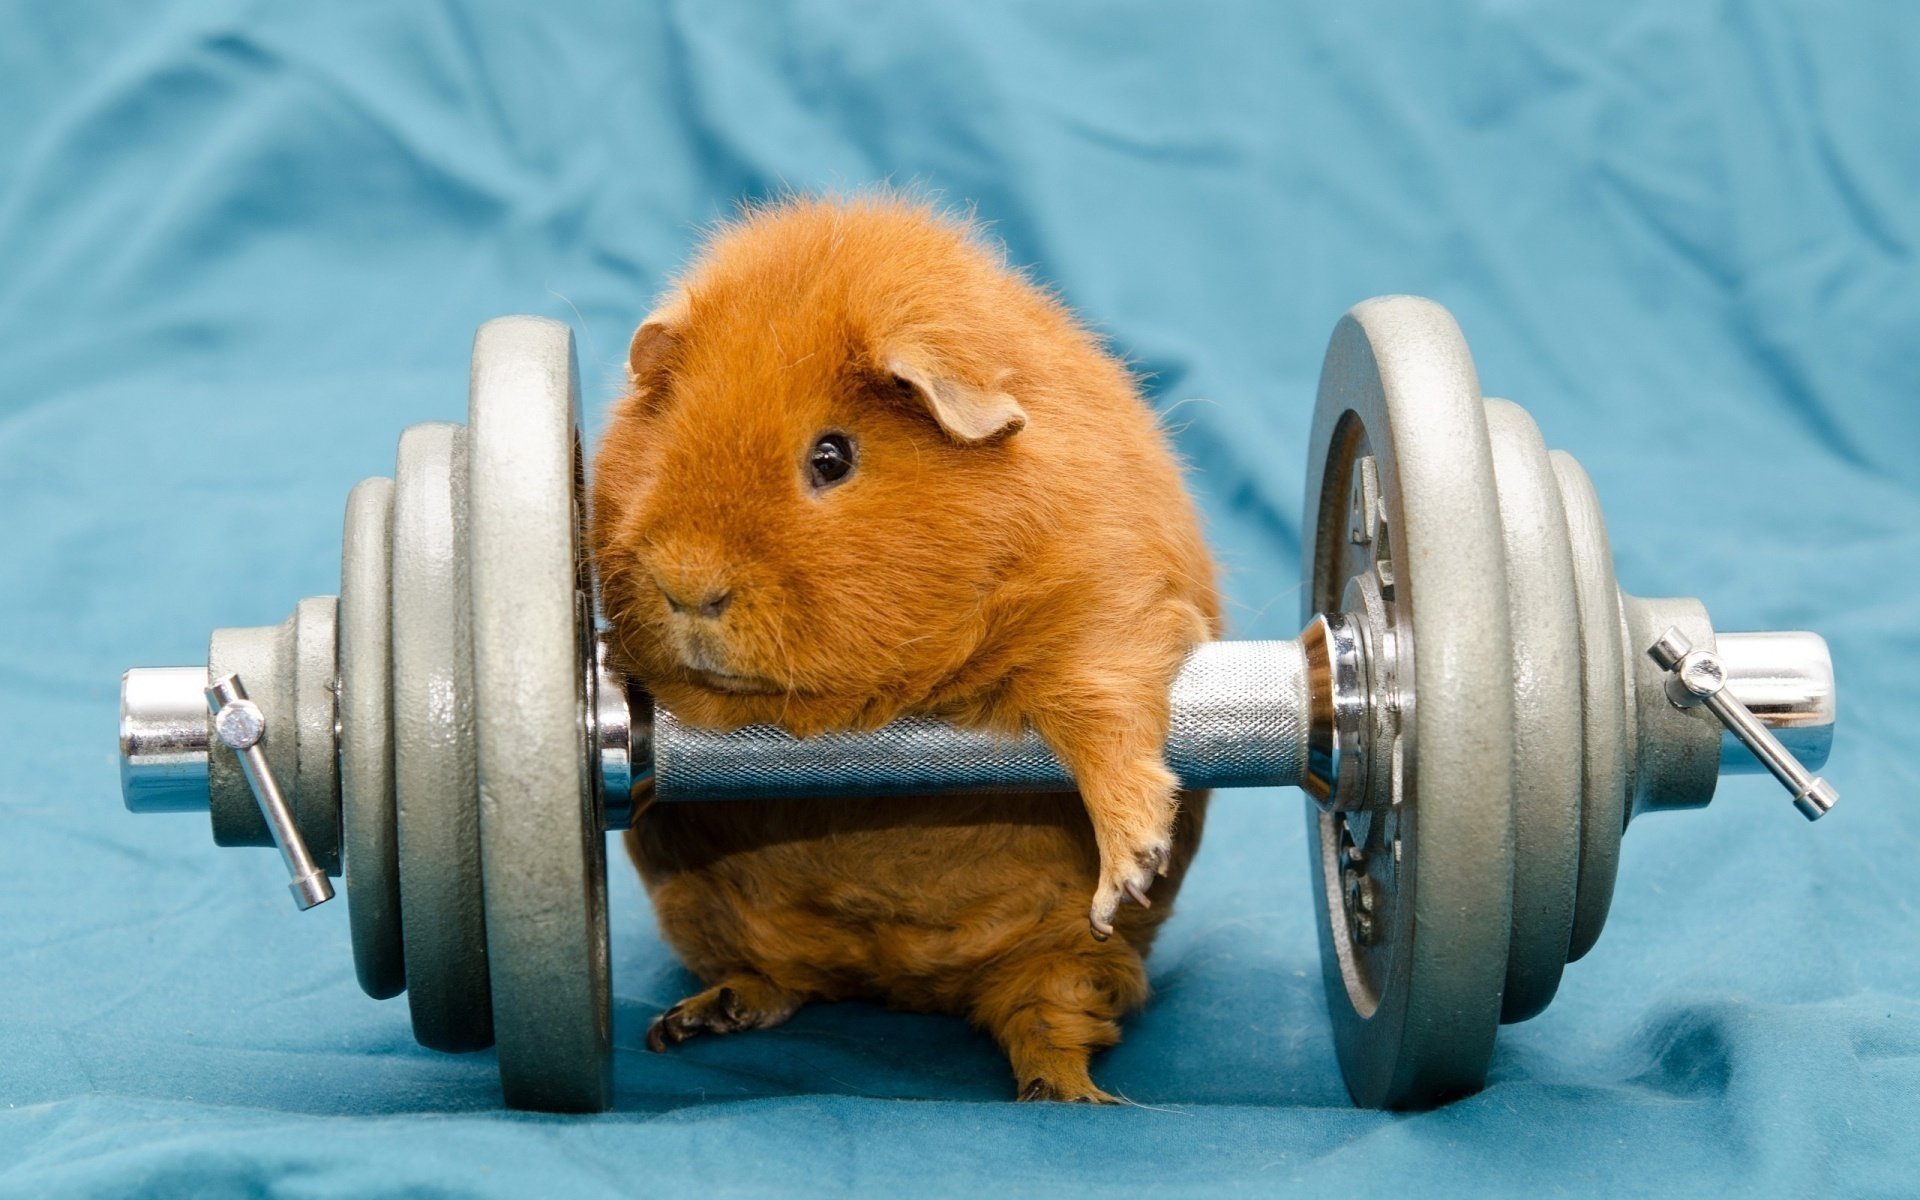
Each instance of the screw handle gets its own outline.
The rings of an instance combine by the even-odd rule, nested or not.
[[[1695,649],[1677,627],[1670,627],[1646,652],[1667,675],[1666,688],[1671,702],[1684,709],[1704,704],[1768,769],[1792,795],[1795,807],[1809,820],[1817,820],[1832,808],[1839,798],[1831,784],[1807,771],[1799,761],[1745,705],[1725,690],[1726,671],[1718,656],[1711,651]]]
[[[298,828],[289,805],[273,775],[266,754],[259,744],[266,732],[265,715],[249,697],[238,675],[228,674],[205,689],[216,737],[236,754],[247,781],[289,873],[289,889],[298,908],[304,911],[332,898],[334,892],[326,875],[316,864]]]

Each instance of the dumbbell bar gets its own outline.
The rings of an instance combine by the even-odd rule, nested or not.
[[[904,717],[876,730],[797,739],[770,725],[715,732],[687,726],[623,683],[605,666],[603,641],[596,662],[592,741],[597,750],[603,830],[625,829],[636,789],[660,802],[867,797],[1072,790],[1072,775],[1035,733],[1006,737],[925,717]],[[1311,725],[1308,647],[1298,641],[1218,641],[1196,647],[1174,681],[1166,761],[1185,788],[1310,787],[1329,793],[1336,766],[1329,760],[1309,786],[1310,736],[1329,727]],[[127,810],[143,814],[208,810],[208,756],[218,737],[207,717],[207,671],[193,668],[136,668],[123,674],[121,700],[122,785]],[[1815,770],[1826,762],[1833,733],[1833,684],[1824,641],[1812,633],[1719,633],[1719,656],[1724,690],[1772,732],[1789,755]],[[1722,735],[1720,774],[1758,774],[1770,769],[1730,728]],[[1328,666],[1314,662],[1315,692]],[[1311,755],[1331,757],[1331,738]]]
[[[1719,673],[1709,706],[1778,765],[1796,753],[1817,769],[1831,744],[1835,696],[1824,642],[1806,633],[1715,636],[1698,602],[1627,597],[1616,588],[1597,506],[1577,462],[1546,450],[1523,410],[1480,398],[1464,345],[1444,309],[1407,297],[1360,305],[1337,329],[1322,379],[1309,481],[1308,624],[1301,640],[1202,645],[1176,679],[1168,765],[1193,788],[1299,784],[1307,791],[1328,998],[1349,1090],[1365,1105],[1420,1105],[1479,1086],[1497,1023],[1538,1013],[1604,922],[1625,820],[1639,812],[1706,804],[1719,772],[1761,769],[1753,754],[1699,710],[1686,682]],[[509,1102],[534,1107],[597,1109],[607,1101],[604,867],[595,830],[624,826],[637,793],[661,802],[1065,788],[1072,780],[1036,736],[1007,740],[925,719],[799,741],[769,727],[721,734],[689,729],[608,674],[591,630],[588,586],[562,552],[579,539],[579,455],[570,336],[551,322],[516,317],[488,324],[477,338],[470,428],[418,426],[403,437],[395,481],[367,480],[349,498],[341,600],[310,599],[280,628],[216,631],[207,668],[133,670],[122,680],[122,793],[134,812],[210,808],[220,844],[283,844],[212,726],[206,689],[244,676],[267,726],[253,752],[291,785],[294,842],[333,873],[345,866],[360,981],[376,998],[409,989],[417,1037],[438,1049],[474,1049],[498,1036]],[[1667,630],[1699,646],[1688,665],[1646,655]]]
[[[901,718],[877,730],[797,739],[772,726],[752,726],[723,733],[688,727],[615,678],[598,656],[592,738],[597,747],[603,830],[625,829],[636,788],[659,802],[867,797],[1072,790],[1072,776],[1037,734],[1010,738],[925,717]],[[1222,641],[1197,646],[1174,681],[1166,761],[1185,788],[1307,787],[1310,728],[1307,650],[1301,641]],[[206,716],[207,672],[194,668],[133,668],[122,678],[121,725],[123,797],[129,811],[145,814],[207,810],[209,753],[216,740]],[[1817,770],[1827,759],[1833,731],[1833,688],[1823,639],[1808,633],[1723,633],[1718,636],[1724,690],[1772,732],[1791,757]],[[1757,774],[1768,766],[1730,728],[1722,737],[1720,774]],[[1336,773],[1330,762],[1319,770],[1323,782]]]

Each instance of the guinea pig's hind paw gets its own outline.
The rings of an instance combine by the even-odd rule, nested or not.
[[[646,1039],[648,1049],[653,1052],[661,1052],[703,1032],[721,1034],[733,1032],[742,1027],[735,1010],[736,997],[731,988],[720,988],[712,998],[706,993],[678,1002],[656,1017],[649,1027]]]
[[[718,985],[675,1004],[656,1017],[648,1029],[646,1043],[649,1051],[660,1052],[703,1033],[719,1035],[776,1025],[788,1018],[797,1006],[783,998],[772,1003],[757,1003],[742,995],[742,990],[730,985]]]
[[[1094,1086],[1090,1082],[1082,1086],[1063,1086],[1044,1078],[1034,1078],[1022,1088],[1017,1098],[1020,1102],[1051,1101],[1073,1103],[1108,1104],[1120,1104],[1119,1100]]]

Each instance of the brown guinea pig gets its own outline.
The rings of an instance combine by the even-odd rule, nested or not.
[[[723,728],[768,721],[801,736],[923,713],[1008,732],[1030,725],[1073,772],[1079,794],[649,806],[628,838],[666,939],[709,988],[666,1011],[647,1035],[654,1050],[694,1035],[776,1025],[807,1001],[857,997],[970,1017],[1007,1049],[1022,1099],[1109,1100],[1087,1074],[1090,1052],[1118,1041],[1117,1017],[1145,1000],[1144,955],[1197,843],[1205,793],[1179,793],[1163,758],[1171,682],[1190,648],[1220,631],[1214,570],[1168,441],[1129,373],[1059,300],[1008,267],[972,228],[916,201],[884,193],[847,200],[794,199],[760,208],[717,230],[630,344],[630,392],[617,404],[596,461],[591,535],[617,665],[686,723]]]

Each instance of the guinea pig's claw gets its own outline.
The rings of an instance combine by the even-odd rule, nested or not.
[[[1153,854],[1156,874],[1161,877],[1167,876],[1170,869],[1170,850],[1166,845],[1154,847]]]
[[[650,1024],[646,1036],[646,1046],[650,1052],[662,1053],[670,1046],[685,1040],[687,1035],[679,1024],[678,1018],[683,1006],[676,1005],[657,1016]]]
[[[1112,936],[1114,929],[1110,917],[1104,919],[1096,908],[1090,915],[1090,931],[1093,938],[1097,941],[1104,942]]]
[[[1152,902],[1138,883],[1129,879],[1124,885],[1126,893],[1134,902],[1144,909],[1152,907]]]

